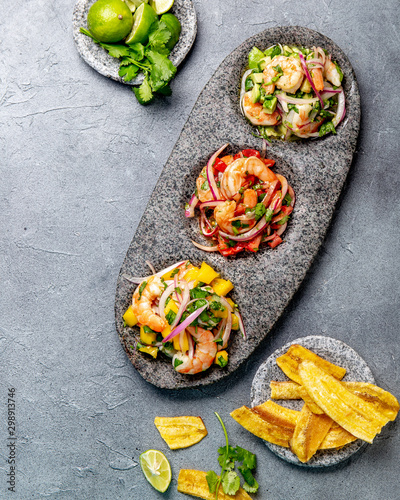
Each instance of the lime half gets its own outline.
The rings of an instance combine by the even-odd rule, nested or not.
[[[168,460],[162,452],[150,449],[140,455],[139,459],[140,465],[145,476],[149,483],[158,491],[164,493],[168,488],[172,477],[171,468]]]
[[[133,25],[132,29],[130,33],[127,37],[125,41],[126,44],[138,43],[142,43],[146,41],[151,25],[158,19],[156,14],[153,8],[149,5],[143,2],[136,10],[133,16]]]
[[[174,0],[149,0],[149,4],[152,6],[158,16],[165,13],[170,10],[174,3]]]

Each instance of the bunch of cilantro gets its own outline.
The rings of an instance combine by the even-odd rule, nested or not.
[[[94,37],[89,31],[84,28],[80,28],[80,32],[91,38],[108,52],[110,56],[120,59],[120,67],[119,74],[124,80],[128,82],[135,78],[139,72],[143,72],[144,76],[144,82],[138,87],[132,87],[136,97],[140,104],[149,104],[154,98],[155,93],[166,95],[171,95],[171,90],[168,84],[176,74],[177,69],[168,58],[170,51],[166,46],[172,35],[166,24],[159,20],[154,22],[150,29],[148,36],[148,42],[145,46],[141,43],[134,43],[130,45],[116,44],[109,44],[101,42]]]
[[[209,471],[206,476],[207,481],[210,493],[215,493],[216,500],[218,500],[218,493],[221,484],[223,491],[226,495],[235,495],[240,487],[240,477],[235,471],[235,462],[243,463],[237,467],[244,480],[243,489],[249,493],[256,493],[259,486],[252,472],[256,467],[256,456],[247,450],[237,446],[233,449],[229,444],[226,428],[219,414],[214,412],[222,426],[226,440],[226,446],[219,448],[218,451],[219,455],[218,460],[222,470],[219,476],[213,471]]]

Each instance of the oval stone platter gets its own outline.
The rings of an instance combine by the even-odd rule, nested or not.
[[[289,380],[276,363],[276,359],[287,351],[292,344],[299,344],[311,350],[328,361],[343,367],[348,371],[342,381],[357,381],[375,384],[373,374],[366,363],[351,347],[340,341],[332,338],[320,336],[310,336],[296,339],[275,351],[259,368],[253,380],[251,392],[251,407],[257,406],[271,398],[270,384],[272,380],[282,381]],[[306,463],[300,462],[295,454],[286,448],[264,441],[269,449],[284,460],[293,464],[306,467],[317,468],[336,465],[347,459],[367,444],[367,443],[359,439],[339,449],[319,451]],[[278,404],[294,410],[301,410],[304,401],[298,400],[286,401],[276,400]]]
[[[78,0],[75,5],[73,15],[73,37],[78,50],[85,62],[98,72],[103,75],[121,83],[132,85],[136,85],[142,83],[143,79],[143,75],[139,74],[136,78],[128,82],[119,76],[119,60],[108,55],[107,52],[90,38],[79,31],[81,27],[87,28],[87,15],[90,7],[97,0]],[[177,17],[181,23],[182,29],[179,40],[173,49],[169,57],[177,68],[183,61],[193,45],[197,32],[197,21],[195,9],[191,0],[175,0],[173,6],[169,12],[173,13]]]
[[[326,37],[310,29],[299,27],[280,27],[266,30],[250,38],[225,58],[200,95],[163,170],[126,255],[118,278],[115,305],[116,327],[122,343],[133,365],[146,380],[159,387],[173,389],[201,386],[220,380],[235,371],[258,347],[282,313],[304,278],[324,238],[352,161],[359,129],[360,113],[360,99],[355,75],[348,59],[339,47]],[[308,46],[319,45],[327,49],[339,63],[343,71],[347,110],[346,118],[338,128],[337,135],[330,135],[320,139],[293,143],[273,142],[268,146],[267,157],[276,160],[275,171],[284,174],[296,193],[296,203],[292,218],[284,235],[284,243],[272,250],[266,245],[255,254],[243,253],[234,258],[225,258],[218,253],[207,253],[192,246],[191,238],[201,242],[197,219],[185,219],[184,207],[194,190],[196,178],[211,155],[224,143],[229,142],[231,153],[246,148],[261,148],[263,143],[252,135],[253,129],[242,116],[239,109],[239,83],[246,66],[248,53],[254,45],[265,48],[277,42]],[[249,339],[244,340],[239,333],[233,334],[229,351],[229,363],[223,370],[216,366],[196,376],[185,376],[174,371],[170,362],[159,358],[155,360],[135,350],[138,329],[123,328],[122,316],[130,303],[135,286],[123,278],[124,273],[131,276],[145,276],[150,273],[144,261],[149,259],[158,271],[183,259],[189,259],[197,266],[204,260],[233,282],[235,287],[232,297],[239,304]]]

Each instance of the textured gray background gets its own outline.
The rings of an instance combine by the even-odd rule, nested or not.
[[[0,4],[1,23],[0,92],[1,221],[0,368],[0,497],[24,499],[185,499],[176,490],[176,478],[181,466],[206,470],[216,467],[216,447],[223,444],[223,435],[212,412],[219,411],[226,422],[232,443],[247,447],[258,454],[259,499],[397,499],[400,440],[397,423],[389,424],[374,444],[336,470],[308,471],[283,462],[229,418],[229,412],[240,404],[249,404],[251,381],[260,363],[276,348],[298,336],[321,333],[346,341],[368,362],[378,383],[400,396],[399,341],[399,249],[398,113],[399,19],[396,1],[390,0],[379,6],[374,2],[333,0],[299,2],[277,1],[195,1],[199,23],[198,38],[188,60],[182,66],[173,85],[173,97],[144,109],[138,105],[129,89],[97,74],[80,59],[73,43],[71,23],[73,0],[58,2],[25,0],[11,6],[3,0]],[[257,354],[251,358],[240,373],[214,386],[179,393],[158,390],[142,380],[126,357],[114,328],[114,298],[116,279],[126,251],[158,177],[202,87],[226,55],[248,37],[270,26],[294,24],[306,25],[332,38],[348,55],[358,77],[362,100],[362,124],[358,152],[327,239],[312,269],[290,307]],[[154,415],[201,414],[209,431],[208,437],[191,449],[170,452],[152,426]],[[150,489],[136,463],[140,453],[152,447],[165,451],[173,467],[174,481],[164,497]],[[17,391],[17,494],[6,493],[6,397],[10,385]]]

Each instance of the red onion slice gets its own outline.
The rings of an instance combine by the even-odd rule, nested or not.
[[[283,234],[286,229],[287,225],[287,223],[284,224],[276,231],[276,234],[279,236]]]
[[[239,326],[241,332],[244,339],[247,340],[247,336],[242,318],[242,317],[239,311],[235,311],[234,313],[237,318],[238,318]]]
[[[175,288],[175,283],[172,283],[165,289],[160,298],[158,308],[158,313],[161,318],[165,319],[165,312],[164,312],[166,305],[166,301],[168,298],[173,292]]]
[[[301,64],[305,73],[306,77],[310,84],[314,92],[318,98],[321,104],[322,108],[324,107],[324,103],[312,80],[311,76],[308,70],[303,54],[299,51],[299,56]]]
[[[238,235],[233,235],[223,232],[220,229],[219,234],[224,237],[234,241],[247,241],[252,239],[262,233],[267,225],[265,214],[256,225],[256,226],[249,231],[245,233]]]
[[[183,282],[179,282],[179,285],[183,287],[182,301],[176,314],[176,316],[172,324],[171,325],[171,330],[173,330],[179,322],[182,316],[184,311],[186,310],[188,301],[189,301],[190,297],[189,289],[187,284],[186,281],[181,281]]]
[[[218,200],[220,197],[220,193],[215,181],[214,175],[214,171],[213,167],[214,163],[218,156],[229,144],[230,143],[227,143],[224,145],[217,151],[212,155],[207,164],[206,170],[208,183],[214,200]]]
[[[318,97],[308,99],[296,98],[291,97],[286,95],[287,94],[277,94],[277,98],[281,101],[285,103],[296,104],[300,105],[305,104],[312,104],[318,101]]]
[[[218,345],[218,351],[219,351],[227,347],[227,346],[231,332],[232,322],[232,315],[228,313],[228,316],[226,324],[222,338],[222,344]]]
[[[202,245],[192,240],[191,240],[193,245],[202,250],[209,252],[213,252],[218,251],[218,245],[210,247],[205,245]]]
[[[332,121],[333,124],[335,128],[338,126],[343,119],[346,113],[345,102],[345,98],[344,93],[342,88],[341,91],[338,96],[338,106],[336,114]]]
[[[188,326],[209,306],[205,305],[195,311],[191,314],[180,324],[167,336],[163,339],[163,343],[170,341],[172,339]]]
[[[185,210],[185,216],[189,218],[194,217],[194,211],[196,206],[199,201],[198,197],[194,193],[191,198],[187,207]]]

